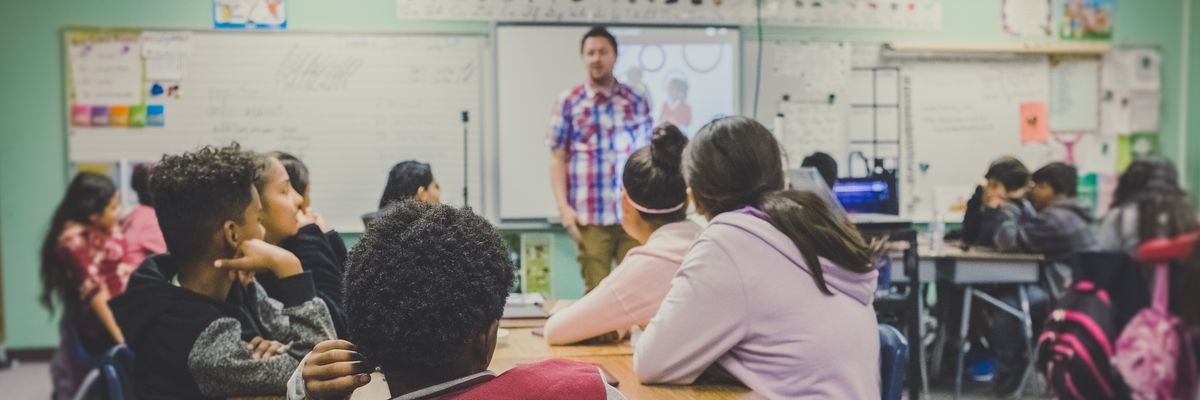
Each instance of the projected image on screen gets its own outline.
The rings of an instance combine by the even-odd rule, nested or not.
[[[557,209],[547,173],[551,153],[546,141],[552,120],[562,111],[555,109],[557,101],[564,93],[586,83],[588,75],[581,54],[581,39],[591,26],[509,26],[496,27],[496,88],[498,187],[499,218],[513,220],[557,220]],[[691,137],[706,123],[717,117],[739,114],[741,38],[737,29],[710,27],[667,28],[663,27],[609,27],[618,44],[618,56],[612,72],[617,80],[629,86],[647,98],[654,124],[669,121],[679,126]]]
[[[643,29],[612,29],[620,44],[619,53],[614,73],[620,81],[632,87],[648,99],[655,122],[672,122],[690,136],[704,124],[713,119],[735,113],[735,78],[734,66],[736,59],[733,45],[727,42],[730,31],[720,28],[688,31],[685,35],[653,34]]]

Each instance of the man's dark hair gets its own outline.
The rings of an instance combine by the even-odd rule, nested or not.
[[[202,255],[208,246],[211,235],[227,220],[239,221],[253,197],[251,190],[261,171],[256,154],[241,149],[236,142],[229,146],[221,147],[206,146],[194,152],[164,156],[154,171],[150,184],[155,202],[156,213],[169,253],[183,260],[192,260]]]
[[[582,38],[580,44],[580,53],[583,53],[584,44],[588,38],[597,37],[603,38],[609,41],[612,46],[615,55],[617,53],[618,47],[616,38],[603,26],[593,26]]]
[[[816,169],[831,190],[835,185],[838,175],[838,163],[833,157],[826,153],[822,152],[816,152],[804,158],[801,164],[802,167],[812,167]]]
[[[309,171],[306,165],[297,157],[289,153],[278,151],[267,153],[267,156],[277,159],[282,165],[288,174],[290,184],[295,191],[302,195],[307,191],[310,183]]]
[[[1078,190],[1078,173],[1076,167],[1060,162],[1053,162],[1040,168],[1032,174],[1032,181],[1039,184],[1044,183],[1052,187],[1055,193],[1065,195],[1069,197],[1076,197]]]
[[[1030,174],[1028,168],[1019,160],[1013,157],[1006,156],[995,160],[990,166],[984,178],[997,180],[1003,184],[1007,190],[1011,191],[1019,189],[1026,186],[1030,179]]]
[[[409,200],[388,206],[369,226],[349,256],[344,281],[349,338],[367,359],[383,368],[384,372],[437,376],[445,374],[470,342],[501,317],[508,292],[514,277],[514,269],[499,235],[486,220],[466,210]]]
[[[387,182],[378,207],[382,209],[394,202],[403,201],[416,195],[420,187],[427,187],[432,183],[433,177],[430,165],[426,163],[411,160],[398,163],[390,170]]]
[[[154,166],[150,163],[142,163],[134,166],[131,175],[131,187],[138,197],[139,204],[153,207],[153,195],[149,186],[149,181],[153,171]]]

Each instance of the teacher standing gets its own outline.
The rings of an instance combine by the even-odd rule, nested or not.
[[[583,36],[579,49],[587,76],[587,81],[564,92],[554,106],[547,142],[551,149],[550,177],[561,223],[578,245],[578,257],[587,292],[593,289],[611,271],[613,262],[620,263],[628,250],[639,244],[621,228],[621,177],[625,162],[632,152],[649,143],[653,121],[647,101],[632,88],[617,81],[613,75],[618,47],[616,39],[603,27],[594,27]]]

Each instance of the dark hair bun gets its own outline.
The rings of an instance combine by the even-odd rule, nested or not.
[[[655,167],[666,170],[678,170],[680,166],[682,157],[682,153],[688,142],[687,138],[678,127],[669,123],[663,123],[654,129],[650,146],[651,158]]]

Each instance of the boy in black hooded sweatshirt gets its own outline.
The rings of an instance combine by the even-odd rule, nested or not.
[[[254,183],[261,169],[255,155],[242,150],[236,145],[219,148],[206,147],[195,152],[163,157],[150,184],[157,202],[157,212],[169,253],[150,258],[133,274],[125,294],[109,303],[135,355],[134,378],[137,396],[144,399],[211,398],[284,393],[286,381],[301,359],[314,343],[335,337],[327,306],[316,296],[311,274],[302,271],[299,260],[290,252],[262,241],[261,204]],[[279,278],[277,296],[271,299],[248,277],[259,271],[269,271]],[[244,302],[252,310],[225,302],[230,290],[241,287],[253,296]]]

